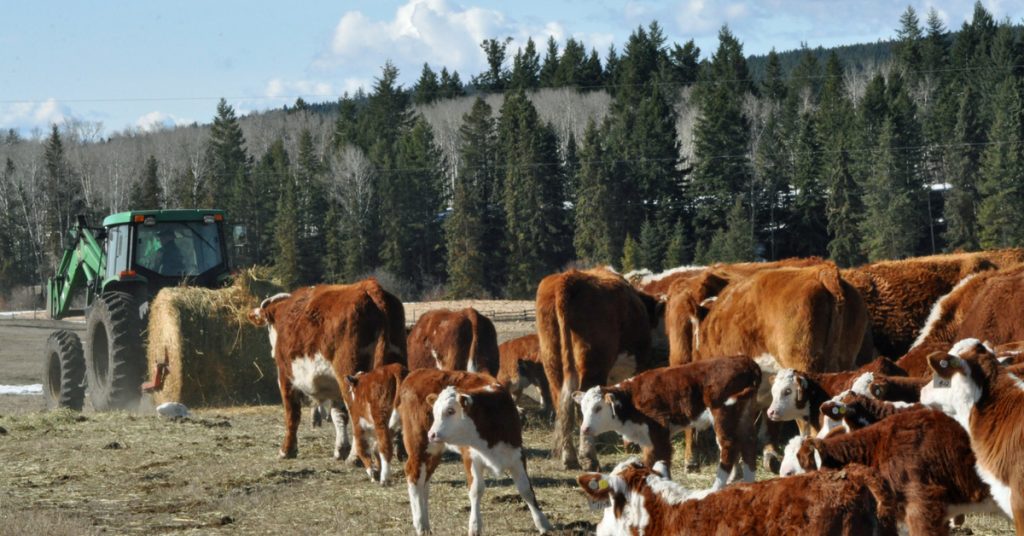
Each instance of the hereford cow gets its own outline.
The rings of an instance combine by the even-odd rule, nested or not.
[[[658,329],[661,312],[660,302],[630,286],[622,277],[603,269],[583,271],[573,270],[547,276],[538,285],[536,307],[536,321],[543,362],[557,416],[554,455],[560,456],[566,468],[579,468],[579,462],[571,440],[575,416],[572,392],[619,380],[649,367],[652,331]],[[580,450],[589,467],[597,467],[596,453],[590,438],[580,437]]]
[[[877,470],[886,484],[894,493],[898,520],[905,523],[911,535],[948,534],[947,519],[965,513],[988,510],[989,490],[974,470],[975,459],[968,439],[956,422],[939,412],[927,408],[895,414],[870,426],[848,433],[833,434],[824,439],[808,438],[800,443],[796,457],[798,461],[793,470],[798,473],[808,470],[841,468],[850,464],[865,464]]]
[[[863,428],[895,414],[925,408],[920,404],[894,403],[876,399],[855,392],[846,392],[820,405],[820,414],[829,418],[842,421],[845,431],[851,431]]]
[[[1024,383],[1019,376],[1000,368],[994,354],[977,339],[967,339],[957,343],[948,355],[934,354],[928,359],[935,376],[934,381],[924,388],[921,395],[922,403],[940,409],[955,419],[970,438],[970,444],[977,459],[977,472],[991,488],[992,496],[1001,510],[1013,519],[1017,534],[1024,534],[1024,452],[1020,448],[1024,441]]]
[[[532,385],[537,387],[541,394],[544,412],[549,415],[553,408],[550,391],[542,362],[540,358],[540,345],[538,335],[530,334],[499,344],[500,367],[497,378],[499,382],[509,391],[516,403],[520,405],[520,399],[525,389]]]
[[[814,434],[821,426],[818,410],[821,405],[837,395],[854,387],[855,381],[867,373],[875,373],[899,375],[906,374],[886,357],[880,357],[855,371],[831,373],[817,373],[797,371],[792,369],[784,369],[774,376],[771,388],[772,401],[765,414],[773,421],[783,421],[796,420],[805,422]]]
[[[929,378],[911,377],[895,377],[875,374],[870,380],[867,394],[879,400],[891,402],[914,403],[919,402],[921,389],[928,383]]]
[[[428,311],[419,318],[408,335],[408,361],[409,369],[434,368],[445,370],[466,370],[472,372],[485,372],[495,376],[499,370],[499,357],[496,331],[492,321],[473,308],[469,307],[458,311],[439,309]]]
[[[410,372],[399,389],[399,413],[401,418],[404,443],[408,454],[405,469],[414,528],[418,534],[430,534],[429,511],[429,481],[447,445],[460,447],[470,489],[469,535],[481,534],[482,527],[480,504],[484,488],[484,468],[489,469],[497,475],[506,472],[512,477],[520,494],[530,511],[537,529],[544,533],[552,528],[538,506],[528,476],[522,446],[521,426],[517,409],[509,394],[489,375],[458,371],[445,371],[433,369],[421,369]]]
[[[399,387],[408,370],[399,362],[373,369],[369,372],[359,372],[345,377],[346,387],[350,392],[352,402],[349,407],[351,420],[353,424],[354,448],[357,456],[362,462],[372,481],[379,474],[379,483],[385,486],[388,482],[393,455],[394,435],[398,430],[400,422],[396,408],[397,406]],[[371,438],[375,452],[377,456],[371,456]],[[374,463],[374,458],[379,458],[379,464]]]
[[[681,534],[729,536],[776,536],[799,534],[865,536],[874,534],[895,535],[895,526],[889,507],[892,497],[875,472],[863,466],[851,465],[840,471],[830,472],[824,471],[788,478],[778,478],[754,483],[734,485],[702,497],[692,493],[666,477],[664,464],[658,462],[653,471],[637,461],[628,461],[618,465],[611,474],[585,473],[576,479],[593,507],[603,507],[603,516],[596,530],[597,535],[647,534],[656,535]]]
[[[675,287],[667,305],[666,324],[671,346],[670,364],[681,364],[697,359],[725,355],[772,355],[783,367],[815,372],[852,370],[859,357],[866,363],[871,355],[867,312],[858,292],[839,277],[839,272],[833,263],[821,263],[810,267],[787,267],[759,271],[736,282],[729,282],[729,276],[714,272]]]
[[[612,430],[643,449],[645,462],[649,465],[661,460],[671,466],[673,433],[685,428],[705,429],[713,425],[720,452],[720,463],[712,490],[724,487],[741,455],[744,463],[743,472],[745,481],[753,481],[756,461],[757,442],[752,403],[761,382],[761,370],[753,360],[747,357],[732,357],[706,360],[681,366],[652,369],[613,386],[606,387],[596,386],[585,392],[578,391],[572,396],[582,409],[581,436],[595,436]]]
[[[280,390],[285,413],[286,434],[279,454],[283,459],[297,456],[296,432],[301,416],[303,393],[318,402],[332,401],[331,415],[336,431],[334,456],[340,459],[350,445],[347,427],[348,415],[344,410],[352,405],[349,390],[341,388],[340,378],[390,363],[405,363],[404,310],[400,300],[386,291],[373,278],[349,285],[322,285],[301,288],[290,294],[280,294],[264,300],[259,307],[249,313],[249,319],[254,325],[267,325],[273,354],[277,365]],[[352,450],[350,460],[356,459]]]
[[[859,290],[870,313],[872,335],[875,347],[880,354],[894,357],[906,354],[929,316],[934,304],[970,274],[1013,265],[1024,261],[1024,249],[1008,249],[1006,250],[938,255],[893,261],[883,261],[842,271],[842,277]]]

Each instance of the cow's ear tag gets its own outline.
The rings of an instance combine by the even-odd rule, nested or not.
[[[602,490],[607,489],[609,486],[608,481],[602,478],[597,483],[598,488]]]

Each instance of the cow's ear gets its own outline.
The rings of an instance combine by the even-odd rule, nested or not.
[[[962,370],[961,358],[953,355],[942,352],[934,352],[928,356],[928,363],[933,372],[941,377],[947,379],[953,376],[958,370]]]
[[[438,398],[438,394],[434,393],[430,393],[432,394],[428,394],[425,400],[428,406],[429,404],[432,408]]]
[[[604,400],[609,404],[613,417],[618,418],[622,403],[617,394],[613,392],[606,392],[604,396]]]
[[[348,375],[344,377],[346,381],[351,387],[354,387],[358,385],[358,377],[355,375]]]
[[[668,466],[664,460],[659,460],[654,463],[652,470],[653,472],[661,476],[662,478],[669,479]]]
[[[472,397],[466,394],[458,393],[456,398],[459,403],[463,408],[464,410],[469,408],[472,404]]]
[[[573,399],[575,403],[580,404],[582,403],[582,399],[585,394],[583,391],[575,391],[572,395],[572,399]]]
[[[869,387],[869,391],[872,396],[879,400],[883,399],[885,392],[885,387],[882,383],[877,383],[877,380],[871,383]]]
[[[254,308],[246,315],[251,324],[258,326],[262,326],[267,323],[266,318],[263,314],[262,309],[258,308]]]
[[[577,477],[577,481],[584,492],[593,501],[604,501],[608,499],[611,492],[611,487],[608,478],[599,473],[585,473]]]

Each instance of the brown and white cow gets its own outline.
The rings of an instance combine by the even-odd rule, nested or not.
[[[911,535],[948,534],[947,519],[966,513],[992,511],[989,489],[974,470],[975,458],[969,441],[956,422],[939,412],[927,408],[911,411],[899,412],[870,426],[847,433],[833,434],[826,438],[807,438],[798,444],[795,466],[786,465],[786,473],[822,469],[837,469],[852,464],[863,464],[876,469],[888,488],[894,492],[898,520],[905,523]]]
[[[247,316],[254,325],[267,325],[273,354],[277,365],[279,385],[285,413],[286,432],[279,454],[283,459],[297,456],[296,434],[301,416],[303,393],[318,402],[332,401],[331,415],[336,431],[334,456],[340,459],[350,444],[347,427],[348,415],[345,409],[351,405],[350,393],[341,387],[341,377],[391,363],[405,363],[404,310],[400,300],[383,289],[375,279],[367,279],[351,285],[322,285],[300,288],[289,294],[280,294],[265,300]],[[356,459],[352,450],[350,460]]]
[[[976,339],[967,339],[957,343],[949,354],[934,354],[929,359],[935,379],[921,391],[921,403],[941,410],[952,417],[967,433],[974,454],[977,458],[977,473],[990,486],[992,496],[1002,511],[1013,519],[1017,534],[1024,534],[1024,452],[1020,449],[1024,441],[1024,381],[1020,376],[1001,368],[991,350]]]
[[[876,399],[889,402],[915,403],[919,401],[921,389],[929,382],[929,378],[913,377],[898,377],[875,374],[870,379],[866,394]]]
[[[397,409],[399,387],[407,372],[406,368],[400,363],[393,363],[372,369],[368,372],[360,372],[345,377],[346,387],[350,392],[352,402],[349,408],[353,426],[354,446],[356,455],[362,462],[371,480],[375,480],[375,474],[379,476],[379,481],[383,486],[388,483],[390,468],[393,457],[394,435],[400,427],[400,421]],[[380,463],[374,463],[374,458],[378,458]],[[376,450],[377,457],[370,455]]]
[[[550,390],[540,357],[540,345],[538,335],[531,334],[509,340],[499,345],[500,367],[497,377],[498,381],[509,391],[519,405],[523,391],[531,385],[537,387],[541,394],[543,411],[549,415],[553,408]]]
[[[783,421],[796,420],[805,422],[811,428],[810,433],[816,433],[821,426],[818,410],[820,406],[842,392],[852,389],[863,390],[863,387],[856,387],[855,383],[869,373],[876,374],[906,375],[903,371],[885,357],[880,357],[855,371],[828,373],[817,373],[783,369],[776,374],[772,382],[771,389],[772,401],[766,412],[767,417],[774,421]]]
[[[408,454],[405,470],[414,527],[418,535],[430,533],[429,512],[429,481],[447,446],[458,447],[463,459],[470,491],[469,535],[481,534],[482,526],[480,503],[484,488],[484,468],[498,474],[509,473],[528,507],[537,530],[544,532],[552,528],[538,506],[528,476],[522,446],[521,425],[517,409],[509,394],[489,375],[458,371],[420,369],[410,372],[400,387],[399,404],[404,443]]]
[[[484,372],[495,376],[499,370],[499,356],[496,330],[491,320],[471,307],[456,311],[445,309],[437,309],[426,312],[418,319],[408,335],[408,365],[410,370],[425,368],[435,368],[445,370],[466,370],[472,372]]]
[[[572,392],[620,380],[649,367],[652,332],[658,329],[663,304],[652,297],[634,289],[619,275],[604,269],[594,269],[585,271],[571,270],[545,277],[538,286],[536,304],[536,321],[543,362],[557,416],[554,455],[560,456],[566,468],[579,468],[579,462],[571,440],[575,416]],[[596,452],[590,438],[581,437],[580,452],[590,467],[597,467]]]
[[[719,489],[725,486],[737,463],[742,456],[744,480],[754,481],[757,445],[757,437],[754,421],[756,408],[751,406],[761,382],[761,369],[751,358],[741,356],[706,360],[679,366],[650,369],[618,384],[606,387],[596,386],[585,392],[578,391],[572,396],[582,409],[581,435],[593,437],[612,430],[643,449],[645,463],[652,466],[655,461],[665,461],[670,468],[672,459],[672,435],[685,428],[706,429],[713,426],[720,451],[719,467],[712,489]]]
[[[664,464],[658,463],[653,470],[633,460],[618,465],[611,474],[586,473],[576,478],[592,507],[603,507],[603,516],[596,530],[598,536],[633,534],[667,535],[672,534],[730,536],[776,536],[799,534],[863,536],[895,534],[895,525],[889,506],[893,498],[873,470],[853,464],[840,471],[823,471],[787,478],[778,478],[754,483],[733,485],[711,494],[692,493],[668,478],[664,471]]]
[[[854,431],[878,422],[883,419],[898,413],[923,409],[924,405],[918,404],[894,403],[876,399],[855,392],[846,392],[820,405],[820,414],[828,418],[841,421],[846,431]]]

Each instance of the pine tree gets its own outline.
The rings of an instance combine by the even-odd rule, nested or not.
[[[413,88],[413,102],[418,105],[422,105],[432,103],[440,98],[440,84],[437,76],[431,68],[428,63],[424,63],[420,77]]]
[[[795,191],[792,206],[792,219],[787,230],[794,238],[792,251],[798,256],[820,256],[825,254],[828,241],[826,211],[826,185],[822,183],[823,167],[821,148],[815,115],[810,112],[800,114],[797,137],[793,156],[795,160],[792,186]]]
[[[753,260],[754,251],[754,242],[748,210],[745,206],[741,198],[736,198],[726,218],[726,227],[716,231],[702,259],[697,260],[703,264],[709,264],[713,262],[741,262]]]
[[[855,181],[849,163],[850,158],[845,146],[845,140],[841,137],[836,145],[828,153],[827,173],[829,178],[830,192],[827,204],[828,230],[832,237],[828,244],[828,256],[839,266],[846,267],[858,265],[863,259],[861,252],[860,216],[863,210],[859,185]]]
[[[987,145],[982,157],[979,190],[982,197],[978,217],[979,232],[981,246],[985,248],[1024,246],[1024,227],[1019,216],[1024,210],[1024,160],[1021,153],[1022,133],[1022,102],[1018,81],[1009,76],[999,87],[993,101],[993,108],[997,110],[989,135],[989,139],[997,142]]]
[[[558,45],[553,36],[548,36],[546,52],[539,74],[539,83],[540,87],[550,88],[556,86],[556,79],[559,63],[559,50]]]
[[[139,180],[134,184],[130,203],[133,210],[152,210],[162,208],[163,193],[158,180],[158,164],[156,159],[152,154],[146,160],[142,174]]]
[[[440,79],[440,98],[445,99],[451,99],[465,95],[465,91],[457,71],[453,71],[450,76],[446,68],[442,68]]]
[[[509,71],[504,67],[507,47],[512,38],[506,38],[503,42],[493,38],[484,40],[480,46],[486,57],[488,69],[473,79],[471,84],[484,91],[497,92],[503,91],[509,85]]]
[[[671,82],[683,87],[692,85],[698,80],[700,67],[700,48],[695,45],[694,41],[690,39],[682,46],[674,44],[668,57],[672,71]]]
[[[52,261],[45,263],[47,267],[55,265],[62,249],[66,245],[67,231],[71,226],[78,214],[84,214],[86,209],[80,181],[75,176],[65,154],[64,144],[57,126],[52,124],[50,135],[44,145],[44,173],[43,184],[46,212],[44,236],[48,237],[47,249]]]
[[[726,26],[719,33],[719,46],[712,58],[707,71],[707,79],[698,84],[698,96],[701,112],[694,129],[694,167],[692,184],[693,196],[701,201],[696,207],[693,221],[695,238],[707,244],[715,230],[726,226],[726,216],[738,194],[749,190],[752,173],[746,154],[750,135],[749,122],[743,111],[743,97],[752,87],[741,45]]]
[[[332,139],[332,145],[336,150],[347,144],[355,144],[358,140],[358,114],[356,105],[353,99],[346,93],[339,101],[339,113],[335,123]]]
[[[517,51],[513,61],[513,68],[510,75],[509,86],[512,89],[520,89],[531,90],[535,89],[539,86],[540,74],[540,59],[537,53],[535,44],[532,38],[528,38],[525,48]]]
[[[600,87],[604,84],[603,70],[601,64],[600,58],[596,50],[592,48],[590,56],[585,61],[580,74],[580,86],[584,89],[591,89]]]
[[[274,273],[286,289],[292,289],[299,283],[301,276],[299,244],[296,238],[300,234],[294,181],[289,176],[281,182],[281,192],[277,207],[277,216],[274,221],[274,241],[275,245],[274,260]]]
[[[620,256],[615,247],[615,234],[611,228],[615,208],[614,185],[606,159],[608,154],[602,144],[601,133],[591,118],[587,125],[580,150],[580,164],[577,181],[578,185],[576,198],[574,244],[577,258],[586,264],[599,265],[613,264]]]
[[[898,259],[913,256],[920,233],[920,224],[914,217],[913,200],[901,173],[899,162],[902,156],[895,145],[894,122],[887,118],[883,122],[872,169],[864,188],[865,215],[861,223],[864,251],[871,262],[887,259]]]
[[[781,102],[786,98],[787,92],[787,88],[782,69],[779,57],[774,48],[769,51],[766,61],[765,79],[762,82],[762,95],[767,98],[777,102]]]
[[[641,227],[640,237],[638,246],[639,250],[639,258],[641,267],[649,269],[654,272],[660,272],[662,269],[662,261],[666,244],[662,234],[662,230],[656,225],[649,220],[645,220]]]
[[[206,205],[225,207],[230,210],[233,221],[244,223],[244,208],[248,200],[247,195],[241,199],[237,198],[236,192],[244,192],[248,189],[244,185],[248,172],[249,160],[245,147],[245,140],[233,108],[222,98],[218,103],[206,152],[208,176],[207,184],[203,185],[203,199]]]
[[[459,168],[454,181],[451,213],[445,222],[445,234],[447,250],[448,294],[453,298],[497,296],[502,287],[504,258],[500,246],[504,235],[503,231],[504,219],[500,201],[498,170],[496,159],[498,152],[495,128],[491,107],[478,97],[469,113],[464,116],[460,129]]]
[[[924,35],[920,27],[920,21],[913,7],[908,6],[900,18],[900,27],[897,33],[897,40],[895,48],[895,56],[898,63],[904,70],[904,77],[913,83],[919,78],[922,59],[922,42]]]
[[[579,87],[583,81],[583,74],[586,58],[585,50],[582,43],[572,38],[568,38],[561,56],[555,75],[555,80],[554,85],[557,87]]]
[[[978,187],[980,164],[984,139],[984,133],[979,122],[978,99],[969,85],[964,88],[960,103],[954,134],[954,142],[948,153],[952,163],[951,188],[948,193],[944,212],[947,223],[945,238],[949,250],[963,249],[968,251],[977,249],[979,245],[978,228],[978,209],[980,202]]]
[[[672,228],[670,238],[666,247],[663,268],[670,269],[687,264],[689,261],[687,254],[690,249],[687,242],[686,228],[681,221],[677,221]]]
[[[293,180],[290,171],[290,157],[285,149],[283,139],[277,138],[267,149],[257,162],[251,174],[251,188],[243,193],[248,201],[246,219],[246,234],[241,244],[235,244],[235,262],[241,265],[256,264],[268,264],[273,261],[274,245],[277,236],[275,228],[284,182]],[[292,235],[292,240],[298,240],[299,234]]]
[[[295,171],[296,197],[296,208],[299,218],[300,233],[297,238],[299,242],[300,282],[304,284],[311,284],[322,280],[324,271],[323,253],[326,243],[324,230],[327,208],[327,199],[323,177],[323,165],[317,153],[311,132],[304,128],[300,133],[297,165]]]

